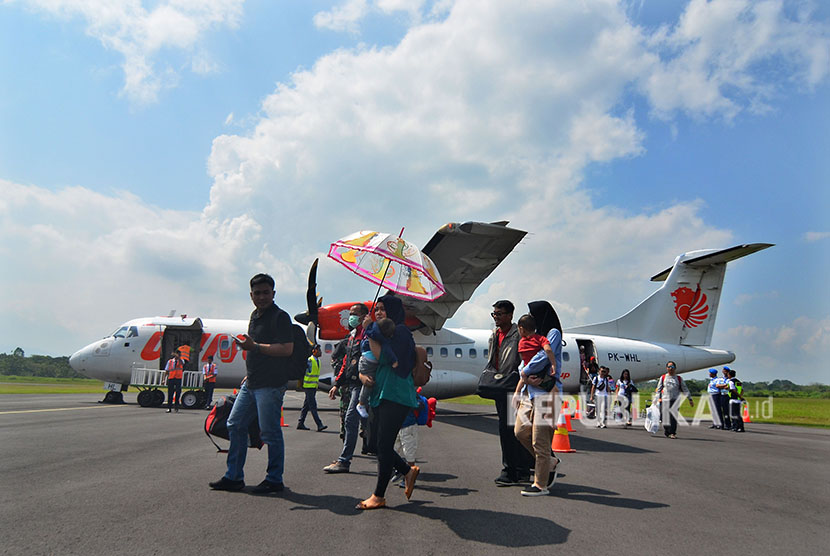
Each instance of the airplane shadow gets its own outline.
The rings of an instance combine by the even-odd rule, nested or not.
[[[669,505],[664,503],[652,502],[630,498],[620,497],[619,493],[603,489],[583,485],[569,484],[557,482],[552,491],[552,495],[558,497],[570,500],[587,502],[607,506],[629,509],[643,510],[669,507]]]
[[[496,511],[477,509],[473,511],[466,509],[458,509],[435,506],[428,502],[414,501],[391,510],[419,516],[442,522],[462,539],[511,548],[529,547],[562,544],[567,541],[570,530],[548,519],[537,517]],[[516,531],[533,532],[525,535],[516,535]]]
[[[498,435],[498,421],[495,413],[476,413],[458,412],[450,410],[440,410],[436,415],[435,420],[439,422],[487,434]]]
[[[604,453],[655,453],[655,450],[646,449],[610,441],[570,434],[569,439],[572,448],[578,451],[586,451]]]

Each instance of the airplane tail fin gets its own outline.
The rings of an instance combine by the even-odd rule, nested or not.
[[[673,266],[652,277],[651,281],[664,282],[662,287],[630,311],[616,320],[569,329],[568,332],[614,336],[662,343],[695,346],[710,346],[727,263],[772,246],[765,243],[739,245],[728,249],[694,251],[678,256]]]

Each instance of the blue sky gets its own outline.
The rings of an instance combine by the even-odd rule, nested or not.
[[[0,270],[0,351],[67,355],[133,317],[179,312],[209,317],[246,318],[246,278],[260,269],[275,274],[282,305],[301,308],[305,269],[333,240],[359,229],[406,230],[407,238],[422,244],[446,221],[507,220],[531,233],[450,323],[455,326],[486,327],[492,298],[551,299],[567,326],[610,319],[627,311],[656,288],[648,279],[684,251],[754,242],[776,243],[776,247],[729,265],[712,346],[736,351],[738,367],[746,378],[830,382],[830,298],[824,277],[830,274],[828,200],[830,169],[830,10],[825,3],[805,1],[569,2],[346,0],[341,2],[12,0],[0,6],[0,161],[0,256],[17,262]],[[319,285],[326,301],[344,301],[372,295],[362,282],[323,261]]]

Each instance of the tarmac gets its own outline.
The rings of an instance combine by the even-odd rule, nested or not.
[[[493,481],[502,468],[494,408],[438,402],[439,412],[432,428],[419,427],[418,463],[422,470],[410,503],[398,487],[389,485],[386,509],[362,512],[354,506],[375,488],[375,458],[357,455],[348,474],[326,475],[322,470],[340,451],[338,410],[322,391],[317,397],[327,432],[305,431],[295,430],[303,394],[288,391],[285,410],[286,492],[264,496],[210,490],[207,482],[219,479],[225,471],[225,454],[219,454],[202,431],[207,411],[194,410],[168,414],[163,409],[138,407],[132,392],[124,405],[99,404],[104,395],[0,395],[0,554],[157,554],[198,555],[324,553],[351,556],[394,553],[406,555],[544,553],[639,554],[670,553],[674,555],[828,553],[830,502],[830,430],[748,423],[744,435],[701,427],[680,427],[676,441],[648,434],[642,427],[597,429],[577,423],[568,440],[576,452],[562,455],[561,475],[549,497],[522,498],[519,487],[496,487]],[[265,476],[266,452],[250,449],[246,469],[248,490]]]

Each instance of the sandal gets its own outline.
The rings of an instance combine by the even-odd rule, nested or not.
[[[417,466],[411,466],[410,472],[405,478],[405,495],[408,501],[411,496],[414,489],[415,483],[421,469]]]
[[[360,502],[356,505],[356,509],[363,510],[369,510],[378,509],[386,507],[386,503],[385,499],[381,498],[379,502],[371,505],[367,503],[368,499]]]

